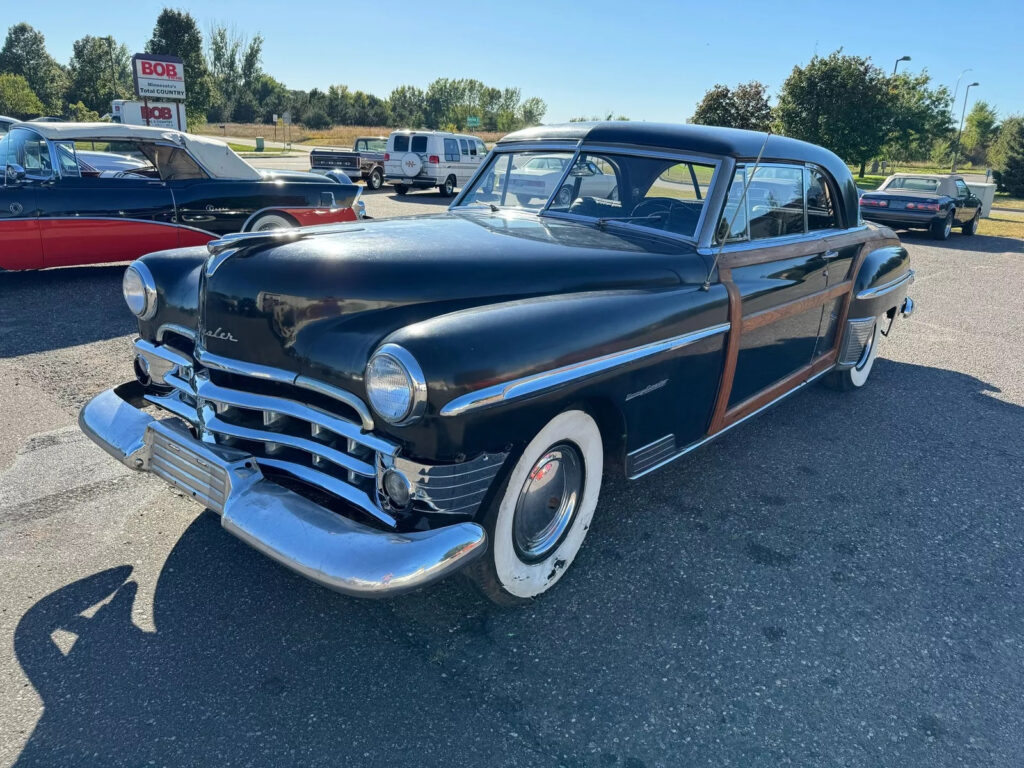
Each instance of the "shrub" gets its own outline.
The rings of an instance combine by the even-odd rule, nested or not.
[[[1017,115],[1005,119],[1001,126],[998,138],[990,150],[994,172],[994,177],[1000,191],[1005,191],[1016,197],[1024,197],[1024,116]]]
[[[333,123],[324,109],[318,107],[311,110],[305,117],[303,122],[306,127],[315,130],[320,130],[330,128]]]

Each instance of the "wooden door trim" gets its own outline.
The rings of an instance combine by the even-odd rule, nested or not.
[[[747,332],[781,320],[813,309],[822,306],[832,300],[850,292],[853,283],[849,280],[765,310],[758,311],[742,318],[742,331]]]
[[[742,333],[742,298],[738,288],[732,279],[730,267],[719,267],[719,278],[728,293],[728,314],[730,329],[727,339],[722,372],[717,396],[708,431],[709,435],[719,431],[724,427],[726,413],[733,383],[738,359],[740,337]]]

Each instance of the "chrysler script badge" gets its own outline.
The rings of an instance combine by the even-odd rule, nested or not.
[[[204,336],[220,340],[234,342],[238,341],[230,332],[226,331],[219,327],[214,331],[208,330],[204,332]]]

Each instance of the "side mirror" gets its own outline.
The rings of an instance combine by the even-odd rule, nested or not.
[[[19,183],[24,181],[26,177],[26,170],[20,165],[13,163],[8,163],[6,167],[6,178],[9,183]]]

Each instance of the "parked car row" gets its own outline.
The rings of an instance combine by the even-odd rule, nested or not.
[[[385,182],[392,184],[399,195],[406,195],[410,190],[436,187],[443,196],[450,197],[474,175],[488,152],[484,142],[476,136],[438,131],[393,131],[388,137],[358,137],[351,150],[318,147],[311,152],[311,171],[321,173],[334,169],[343,171],[354,180],[363,179],[370,189],[377,190]]]
[[[80,413],[83,432],[125,466],[154,474],[220,516],[224,529],[309,579],[350,595],[377,597],[408,591],[462,570],[496,603],[516,603],[542,595],[565,576],[589,533],[606,471],[637,479],[693,451],[820,377],[841,391],[866,386],[883,340],[912,309],[909,255],[890,228],[862,221],[854,178],[839,157],[820,147],[774,135],[702,126],[616,122],[531,128],[505,137],[488,153],[472,136],[408,131],[392,133],[385,149],[385,176],[405,189],[434,184],[463,189],[445,213],[332,227],[234,234],[197,246],[148,254],[129,266],[123,292],[140,330],[127,382],[96,396]],[[172,142],[163,151],[189,148]]]

